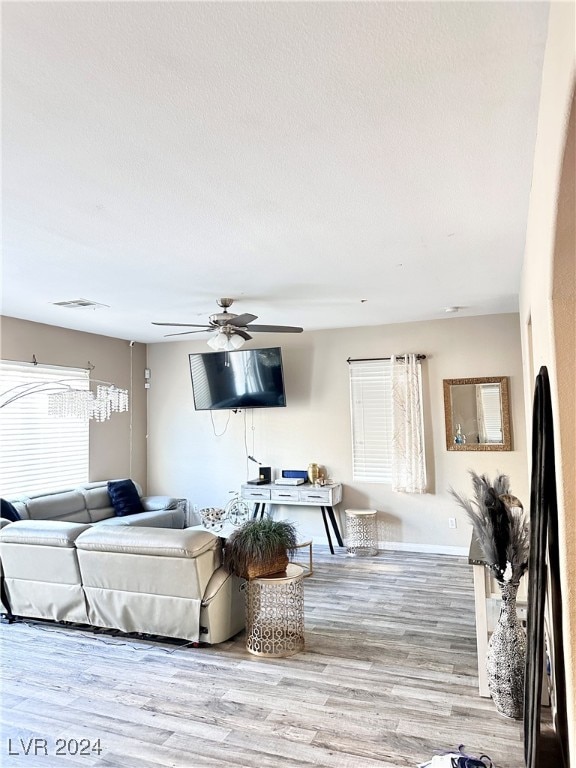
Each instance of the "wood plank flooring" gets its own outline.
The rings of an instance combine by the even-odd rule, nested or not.
[[[41,622],[2,624],[2,702],[0,764],[8,766],[103,766],[150,768],[223,768],[397,768],[412,766],[463,743],[471,754],[489,754],[498,768],[523,768],[522,724],[499,716],[491,701],[478,697],[472,571],[464,558],[389,552],[363,559],[330,554],[327,547],[314,546],[314,575],[305,581],[306,651],[287,659],[263,659],[246,653],[243,634],[219,646],[195,648],[168,642],[100,633]],[[93,746],[100,739],[101,754],[73,755],[76,743]],[[30,738],[46,739],[46,751],[38,741],[24,754]],[[65,740],[64,755],[56,756],[56,739]]]

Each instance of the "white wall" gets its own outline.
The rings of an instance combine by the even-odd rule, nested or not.
[[[559,539],[563,616],[564,653],[566,668],[567,712],[572,766],[576,758],[576,414],[575,408],[576,394],[574,354],[576,349],[575,199],[575,165],[576,119],[574,101],[576,70],[576,7],[574,3],[551,3],[548,36],[544,64],[520,304],[520,310],[526,390],[526,421],[531,426],[532,417],[531,408],[534,376],[544,364],[549,372],[555,430],[556,480],[558,492]]]
[[[528,502],[522,374],[518,315],[510,314],[468,318],[455,318],[377,327],[308,332],[301,335],[263,335],[248,344],[253,347],[282,346],[288,407],[235,413],[218,412],[211,414],[194,410],[187,354],[194,351],[210,351],[205,342],[185,341],[148,345],[148,364],[153,374],[149,396],[148,480],[150,492],[180,495],[201,506],[221,506],[227,501],[228,493],[256,474],[256,465],[246,462],[247,453],[275,468],[305,468],[312,460],[326,466],[330,477],[345,484],[342,508],[376,508],[379,512],[379,539],[386,543],[398,543],[424,550],[467,552],[471,528],[447,492],[449,485],[469,493],[468,468],[492,475],[499,471],[509,474],[516,496]],[[426,353],[423,371],[427,459],[430,493],[423,495],[393,494],[389,485],[352,482],[348,369],[347,358],[376,357],[405,352]],[[481,376],[510,376],[513,452],[452,452],[446,451],[442,379]],[[319,510],[307,508],[275,508],[277,514],[297,520],[301,533],[326,542]],[[458,518],[457,530],[448,529],[448,517]]]

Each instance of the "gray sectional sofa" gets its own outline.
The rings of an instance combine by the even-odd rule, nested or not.
[[[243,580],[227,573],[222,564],[223,547],[221,538],[207,531],[184,527],[185,511],[175,498],[163,497],[143,497],[145,512],[115,518],[107,492],[107,482],[102,482],[55,493],[31,495],[12,501],[23,519],[4,525],[0,531],[0,572],[2,579],[2,611],[10,617],[26,617],[69,622],[118,630],[185,639],[193,642],[220,643],[240,632],[245,624]]]
[[[121,517],[116,517],[107,489],[107,481],[100,481],[73,488],[55,491],[24,494],[8,499],[14,506],[23,520],[28,519],[48,521],[53,520],[90,524],[121,525],[169,528],[183,528],[186,524],[186,513],[185,506],[179,499],[166,496],[142,496],[142,489],[135,482],[145,511]]]

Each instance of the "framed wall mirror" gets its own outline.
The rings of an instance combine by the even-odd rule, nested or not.
[[[511,443],[508,377],[483,377],[481,378],[447,379],[443,381],[446,434],[446,446],[449,451],[512,451]]]

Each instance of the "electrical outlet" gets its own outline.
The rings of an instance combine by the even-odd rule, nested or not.
[[[457,527],[457,522],[455,517],[451,517],[449,519],[448,518],[449,528],[454,529]]]

